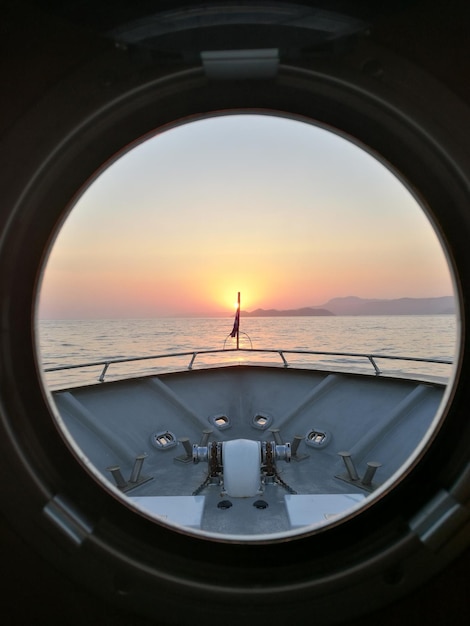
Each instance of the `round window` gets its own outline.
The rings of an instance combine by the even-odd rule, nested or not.
[[[81,194],[55,238],[43,271],[36,322],[42,367],[59,429],[82,463],[101,484],[129,506],[156,521],[196,535],[241,542],[278,540],[322,530],[364,509],[397,483],[425,450],[438,429],[452,383],[459,336],[459,311],[447,254],[422,205],[390,168],[352,141],[316,124],[284,116],[234,112],[179,124],[130,147],[97,175]],[[219,504],[229,497],[234,505],[221,514]],[[270,504],[267,510],[251,506],[261,498]],[[238,290],[237,310],[230,307]]]

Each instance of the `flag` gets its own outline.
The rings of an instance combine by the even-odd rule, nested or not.
[[[236,312],[235,317],[233,328],[230,334],[232,338],[236,337],[239,331],[240,312],[240,308],[238,307]]]

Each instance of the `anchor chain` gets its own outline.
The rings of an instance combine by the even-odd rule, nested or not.
[[[210,454],[208,468],[208,473],[205,479],[199,486],[195,491],[193,491],[192,495],[198,495],[202,492],[205,487],[209,485],[212,477],[216,477],[220,471],[219,456],[220,444],[215,442],[214,441],[210,447]]]
[[[274,465],[272,449],[272,445],[270,441],[266,442],[266,459],[265,457],[266,464],[266,474],[269,476],[275,476],[276,473]]]
[[[210,483],[212,478],[216,477],[220,474],[221,468],[220,462],[221,456],[221,443],[213,442],[210,447],[208,463],[208,473],[206,477],[196,490],[193,491],[192,495],[199,495]],[[298,493],[284,481],[279,474],[276,468],[274,461],[273,444],[268,441],[265,445],[265,471],[267,476],[273,477],[275,482],[282,487],[289,493],[293,495]]]
[[[273,476],[276,483],[282,487],[293,496],[298,493],[284,481],[280,476],[276,469],[274,462],[273,454],[272,443],[268,441],[266,445],[265,463],[267,476]]]
[[[210,480],[210,475],[208,475],[205,479],[192,493],[193,496],[199,495],[204,488],[209,484]]]

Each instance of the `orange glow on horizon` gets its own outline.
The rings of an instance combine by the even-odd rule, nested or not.
[[[136,147],[101,174],[80,199],[57,238],[49,258],[40,292],[40,316],[45,318],[136,317],[233,317],[238,291],[241,310],[272,309],[282,310],[325,305],[331,298],[351,296],[370,298],[430,297],[451,294],[453,288],[446,260],[435,234],[414,198],[394,178],[392,173],[352,143],[308,124],[269,116],[231,115],[180,126]]]

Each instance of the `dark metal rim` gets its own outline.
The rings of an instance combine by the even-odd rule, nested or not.
[[[470,173],[461,168],[462,149],[457,137],[426,120],[420,126],[418,104],[401,97],[392,102],[394,85],[378,84],[354,68],[338,78],[334,67],[317,70],[282,68],[277,81],[210,83],[199,68],[163,77],[146,77],[137,90],[124,81],[105,94],[100,84],[97,97],[79,110],[72,108],[65,85],[20,123],[2,148],[9,152],[12,177],[2,191],[13,209],[7,216],[1,247],[0,294],[4,303],[2,357],[5,374],[1,389],[4,437],[10,444],[3,461],[16,470],[30,504],[30,519],[20,523],[30,531],[31,522],[38,525],[32,537],[51,533],[61,520],[70,519],[68,538],[57,540],[56,552],[73,551],[71,561],[80,576],[112,597],[118,594],[148,613],[156,582],[171,595],[185,589],[199,599],[218,590],[214,608],[225,602],[236,603],[247,593],[254,607],[286,601],[286,593],[295,596],[299,608],[310,601],[306,594],[343,598],[359,571],[370,596],[381,592],[383,601],[407,589],[407,575],[413,565],[426,563],[427,575],[443,566],[456,550],[452,540],[439,545],[436,557],[429,560],[426,530],[417,517],[442,488],[458,502],[468,494],[468,478],[463,473],[469,458],[465,450],[469,435],[461,420],[468,393],[462,382],[457,383],[444,427],[425,458],[387,499],[357,518],[318,537],[308,537],[274,546],[214,545],[173,533],[138,518],[103,493],[70,455],[52,424],[48,404],[38,380],[34,355],[31,315],[43,252],[62,215],[64,208],[86,179],[127,143],[160,126],[179,120],[230,110],[258,110],[313,119],[355,138],[392,163],[430,208],[452,255],[460,299],[470,293],[470,283],[465,270],[470,265],[466,243],[470,229],[466,187]],[[46,145],[32,140],[27,158],[17,142],[34,130],[66,101],[71,109],[63,109]],[[99,81],[95,76],[73,76],[69,81],[91,93]],[[460,381],[469,368],[462,334]],[[360,612],[363,600],[360,596],[347,607],[348,615]],[[242,573],[230,563],[235,554],[247,564]],[[395,575],[376,577],[379,560],[381,570]],[[89,561],[97,562],[96,573],[90,576]],[[447,459],[436,471],[435,460],[440,456]],[[134,586],[136,576],[146,582],[142,587]],[[417,496],[410,479],[421,487]]]

